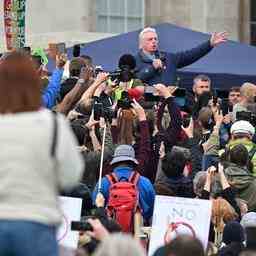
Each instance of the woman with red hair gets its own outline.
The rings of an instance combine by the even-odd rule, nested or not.
[[[62,117],[52,114],[49,110],[41,109],[41,88],[38,71],[30,57],[18,52],[14,52],[4,55],[0,60],[0,142],[1,146],[0,157],[0,244],[0,255],[30,256],[38,255],[57,256],[56,227],[61,221],[61,214],[58,204],[58,189],[66,189],[76,185],[80,178],[83,168],[83,163],[81,157],[76,149],[76,142],[68,125]]]

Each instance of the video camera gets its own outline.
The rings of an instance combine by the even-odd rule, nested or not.
[[[134,78],[135,78],[135,74],[136,62],[135,58],[131,55],[129,54],[125,54],[120,57],[118,65],[118,69],[112,72],[110,72],[110,79],[113,81],[117,80],[117,83],[122,82],[127,82]]]
[[[117,105],[118,108],[124,109],[128,109],[132,108],[132,105],[131,104],[133,103],[132,98],[131,100],[127,91],[123,91],[121,97],[121,98],[122,99],[118,100]]]
[[[253,113],[249,111],[241,111],[236,113],[236,117],[237,121],[243,120],[246,121],[250,122],[255,128],[256,124],[256,115]]]
[[[101,117],[102,117],[111,122],[111,121],[114,116],[114,112],[106,95],[102,94],[97,100],[96,99],[93,106],[94,116],[94,120],[99,121]]]

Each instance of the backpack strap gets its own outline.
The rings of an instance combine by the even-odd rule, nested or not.
[[[256,146],[255,144],[249,152],[249,160],[251,161],[253,158],[256,152]]]
[[[57,114],[56,112],[52,112],[53,114],[52,113],[53,119],[53,134],[51,148],[51,157],[55,158],[56,153],[56,149],[58,136],[58,129]]]
[[[115,174],[116,173],[111,172],[113,173],[111,173],[107,175],[106,176],[106,177],[110,183],[112,185],[118,182],[118,178],[117,177]]]
[[[139,181],[140,175],[137,171],[133,171],[135,172],[132,172],[131,177],[130,175],[129,182],[130,182],[135,185],[137,185],[138,181]]]

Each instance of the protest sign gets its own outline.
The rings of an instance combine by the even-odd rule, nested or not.
[[[153,220],[151,234],[149,250],[149,254],[150,256],[160,247],[174,239],[177,235],[187,234],[195,237],[199,239],[202,243],[205,249],[207,246],[211,215],[211,201],[207,200],[193,199],[177,197],[156,196],[155,200]]]
[[[82,204],[82,199],[78,198],[66,197],[59,197],[61,210],[62,210],[63,216],[62,223],[58,230],[57,235],[57,239],[60,245],[70,248],[76,249],[78,244],[79,237],[79,233],[76,231],[71,231],[71,221],[80,221],[81,212]]]
[[[26,4],[26,0],[4,0],[4,21],[5,33],[7,50],[10,50],[24,47],[25,45],[25,16]]]

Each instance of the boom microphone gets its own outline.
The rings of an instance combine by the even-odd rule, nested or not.
[[[75,46],[74,44],[73,51],[73,57],[79,57],[80,55],[80,48],[81,50],[80,44],[76,44]]]
[[[118,66],[120,69],[127,68],[127,66],[130,70],[134,70],[136,66],[136,61],[133,55],[129,54],[125,54],[120,57]]]

